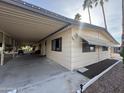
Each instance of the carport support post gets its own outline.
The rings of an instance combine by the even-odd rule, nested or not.
[[[13,38],[13,59],[15,57],[15,53],[16,49],[15,44],[15,40]]]
[[[2,45],[1,58],[1,65],[4,65],[4,55],[5,43],[5,33],[3,31],[2,38]]]

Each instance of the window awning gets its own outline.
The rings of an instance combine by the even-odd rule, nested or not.
[[[89,44],[93,45],[104,46],[108,46],[106,47],[112,46],[112,45],[105,41],[100,39],[87,36],[82,35],[78,37],[80,37],[80,38],[88,42]]]

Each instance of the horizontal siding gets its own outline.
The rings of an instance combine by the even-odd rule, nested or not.
[[[102,47],[100,47],[96,46],[96,52],[82,52],[82,44],[80,38],[76,38],[75,40],[72,40],[72,68],[75,69],[89,65],[93,64],[99,61],[103,60],[107,58],[110,58],[110,52],[108,51],[102,51]],[[104,40],[107,42],[109,41],[108,38],[107,38],[100,33],[96,32],[98,31],[93,31],[87,30],[86,31],[82,31],[82,33],[80,30],[80,36],[81,34],[83,35],[87,35],[87,36],[96,38]],[[78,32],[77,31],[76,29],[73,29],[73,35]]]
[[[71,29],[66,29],[65,31],[59,32],[51,36],[45,40],[43,42],[47,41],[46,54],[46,55],[49,59],[53,60],[58,63],[67,68],[71,70]],[[53,39],[60,38],[58,37],[62,37],[62,52],[52,51],[51,46],[52,45],[51,42]],[[43,46],[42,49],[45,53],[45,45],[41,45]]]
[[[5,43],[8,45],[12,45],[12,38],[8,36],[5,34]],[[2,33],[0,33],[0,43],[2,43]]]
[[[100,49],[100,54],[99,52],[100,56],[99,54],[100,60],[104,60],[105,59],[110,58],[110,50],[106,51],[102,51],[102,49]]]
[[[7,36],[5,36],[5,43],[9,45],[12,45],[12,38]]]

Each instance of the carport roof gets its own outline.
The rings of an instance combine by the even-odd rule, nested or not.
[[[17,39],[23,40],[27,40],[36,41],[40,40],[55,32],[67,27],[68,26],[75,20],[71,19],[70,19],[52,12],[49,11],[40,7],[38,7],[34,5],[27,3],[21,0],[0,0],[0,30],[1,30],[9,34],[13,37]]]
[[[51,34],[52,34],[65,28],[72,24],[74,25],[78,25],[79,26],[80,24],[84,25],[85,28],[100,29],[101,29],[107,32],[108,35],[115,41],[116,41],[104,28],[97,26],[85,23],[81,23],[77,21],[60,15],[49,11],[40,7],[30,4],[21,0],[0,0],[0,30],[2,30],[9,34],[14,38],[22,40],[38,41],[43,39]]]

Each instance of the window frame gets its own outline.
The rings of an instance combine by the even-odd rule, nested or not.
[[[85,52],[83,53],[88,52],[96,52],[96,45],[90,45],[87,41],[83,40],[82,41],[82,52]],[[91,50],[91,47],[93,47],[93,50]]]
[[[102,46],[102,51],[108,51],[108,47],[104,46]]]
[[[61,37],[51,40],[51,50],[53,51],[62,52],[62,37]],[[58,40],[58,41],[57,42],[57,40]],[[58,45],[58,43],[59,43],[59,44]]]

